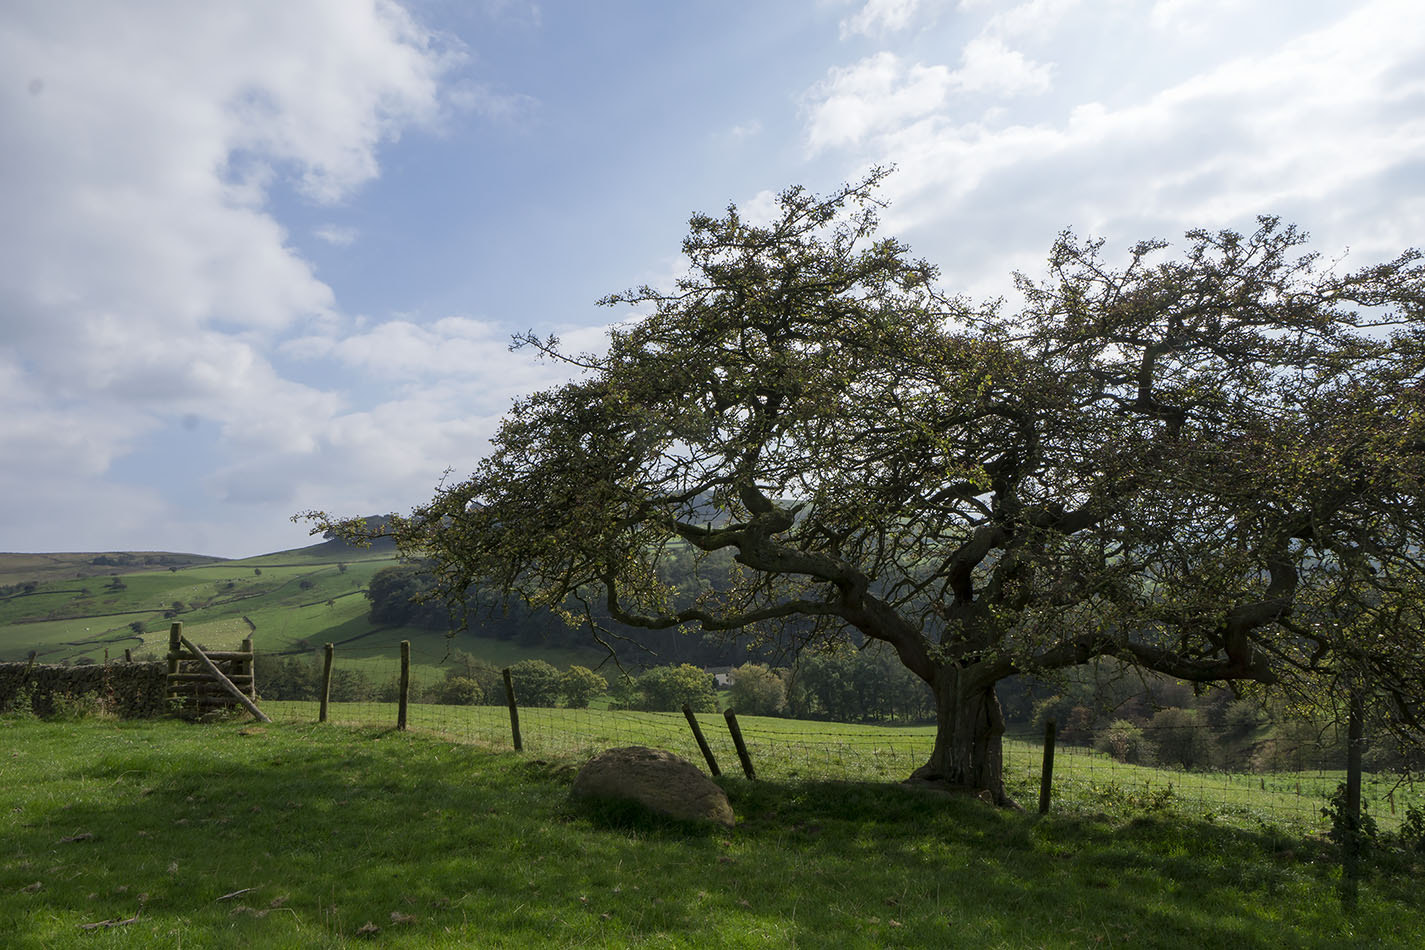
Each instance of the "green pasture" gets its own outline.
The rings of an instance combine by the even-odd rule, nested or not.
[[[1281,825],[1301,834],[1322,834],[1330,827],[1320,810],[1345,776],[1343,770],[1259,773],[1175,770],[1125,764],[1086,748],[1060,745],[1056,752],[1053,788],[1055,807],[1081,810],[1170,812],[1249,829]],[[934,726],[881,726],[741,716],[737,720],[758,777],[776,780],[900,781],[926,760],[933,744]],[[523,747],[529,754],[582,756],[617,745],[646,745],[664,748],[700,763],[704,760],[683,714],[619,710],[522,707],[519,711]],[[507,750],[513,744],[508,710],[500,706],[450,706],[412,702],[408,708],[408,729]],[[1363,780],[1363,802],[1385,832],[1398,830],[1408,804],[1425,807],[1425,791],[1400,785],[1397,775],[1367,773]],[[1004,752],[1006,787],[1013,798],[1030,807],[1037,807],[1043,756],[1041,740],[1033,738],[1006,738]],[[398,718],[396,703],[331,703],[329,722],[349,726],[394,726]],[[723,714],[706,713],[695,716],[724,774],[740,774],[739,761]],[[319,709],[316,702],[268,702],[263,711],[282,721],[315,723]]]
[[[442,676],[452,645],[500,668],[536,656],[559,666],[599,664],[607,656],[600,650],[559,649],[466,636],[453,641],[443,632],[410,627],[381,627],[371,623],[365,592],[374,573],[398,562],[390,550],[354,549],[328,543],[246,559],[121,574],[117,579],[107,575],[42,583],[33,592],[0,598],[0,660],[21,660],[34,650],[40,662],[78,661],[120,657],[126,648],[136,655],[162,655],[166,650],[169,624],[182,620],[186,637],[213,649],[232,649],[249,636],[259,651],[319,657],[324,643],[336,643],[338,668],[356,670],[378,684],[399,675],[399,641],[411,641],[413,669],[428,679]],[[144,631],[136,634],[129,624],[141,621]]]
[[[129,624],[140,620],[147,629],[142,647],[163,650],[170,620],[182,620],[193,639],[212,639],[211,646],[230,647],[250,635],[262,650],[291,650],[305,640],[319,643],[371,633],[364,591],[375,572],[396,562],[392,555],[371,556],[367,551],[347,551],[348,557],[302,555],[296,552],[182,568],[41,584],[33,593],[0,599],[0,658],[19,659],[36,649],[42,661],[100,659],[106,645],[113,651],[139,644]]]
[[[159,569],[159,566],[93,564],[93,560],[103,554],[116,554],[127,555],[140,562],[146,558],[164,557],[179,566],[223,561],[223,559],[201,555],[183,554],[168,552],[68,552],[64,553],[0,553],[0,587],[33,582],[46,583],[119,573]]]
[[[52,723],[0,718],[0,812],[6,816],[5,847],[0,853],[0,945],[17,950],[82,948],[592,947],[687,948],[812,947],[912,947],[1411,948],[1425,945],[1425,906],[1417,885],[1421,859],[1398,851],[1378,853],[1346,902],[1336,851],[1318,837],[1279,828],[1246,828],[1171,811],[1106,811],[1073,801],[1043,817],[889,783],[778,779],[754,782],[726,773],[721,780],[738,818],[734,830],[706,832],[623,811],[576,804],[568,794],[578,758],[536,749],[521,755],[418,731],[295,724],[74,721]],[[837,741],[875,743],[874,735],[850,730]]]

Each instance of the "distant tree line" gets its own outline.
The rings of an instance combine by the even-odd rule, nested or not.
[[[1305,756],[1334,762],[1343,740],[1325,712],[1313,717],[1268,699],[1261,689],[1200,686],[1108,659],[1046,679],[1020,674],[1001,682],[999,691],[1005,722],[1012,728],[1039,730],[1046,719],[1056,720],[1060,742],[1095,748],[1123,761],[1198,769],[1224,767],[1262,771],[1294,768]],[[624,627],[594,611],[592,621],[617,636],[607,638],[621,661],[633,666],[657,658],[665,663],[609,686],[603,679],[592,696],[608,691],[614,708],[676,711],[685,702],[699,712],[718,708],[711,679],[700,667],[735,666],[726,704],[743,714],[858,722],[930,722],[935,718],[934,697],[924,682],[906,669],[884,644],[855,637],[834,652],[802,651],[777,668],[758,661],[744,639]],[[379,571],[368,589],[373,622],[447,631],[465,622],[465,635],[549,647],[587,647],[593,640],[590,621],[572,625],[549,609],[532,609],[518,601],[495,604],[473,592],[455,611],[437,593],[435,577],[418,561]],[[503,703],[503,685],[497,669],[466,657],[442,685],[427,691],[428,702]],[[522,705],[579,704],[550,683],[561,674],[517,664],[516,682]],[[1370,768],[1400,768],[1410,763],[1411,753],[1392,740],[1373,745],[1367,756]],[[668,568],[681,588],[710,584],[709,578],[676,577],[680,564]]]
[[[159,554],[142,554],[127,552],[118,552],[98,555],[89,560],[89,564],[96,566],[135,567],[160,566],[166,567],[183,566],[208,560],[210,559],[185,555]]]
[[[642,666],[651,663],[691,664],[697,666],[734,665],[750,660],[745,639],[683,632],[676,629],[650,631],[619,624],[597,609],[570,603],[566,614],[584,619],[574,624],[547,608],[531,608],[519,600],[496,601],[472,587],[463,603],[453,604],[436,594],[436,579],[424,563],[414,562],[383,569],[374,575],[367,589],[372,622],[386,626],[407,626],[444,631],[458,629],[461,635],[554,648],[586,648],[601,638],[625,665]],[[680,577],[689,588],[709,583],[689,570]]]

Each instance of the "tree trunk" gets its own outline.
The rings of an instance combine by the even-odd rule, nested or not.
[[[1002,741],[1004,722],[995,689],[995,679],[976,674],[975,668],[963,669],[947,666],[937,671],[936,681],[932,685],[937,707],[937,729],[934,747],[929,761],[914,772],[911,780],[929,782],[988,794],[996,804],[1010,804],[1003,787],[1002,768]]]

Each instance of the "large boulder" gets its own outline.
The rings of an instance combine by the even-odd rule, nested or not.
[[[629,801],[635,802],[654,812],[679,820],[717,823],[731,828],[736,821],[725,792],[692,763],[670,752],[639,746],[606,749],[588,761],[576,776],[572,791],[573,797]]]

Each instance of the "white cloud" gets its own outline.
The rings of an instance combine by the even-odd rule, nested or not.
[[[335,359],[347,367],[378,378],[408,380],[466,375],[499,360],[506,352],[510,341],[508,334],[489,323],[464,317],[449,317],[427,324],[398,320],[383,322],[366,331],[341,337],[306,337],[284,344],[283,349],[290,354],[307,358],[326,357]]]
[[[7,224],[0,236],[0,320],[4,320],[3,381],[7,411],[0,418],[0,453],[6,460],[5,484],[122,502],[152,518],[166,506],[156,495],[98,481],[120,458],[175,423],[180,413],[217,424],[220,449],[254,459],[313,448],[311,429],[341,412],[340,398],[282,377],[267,359],[272,339],[296,326],[330,324],[334,295],[292,247],[267,205],[270,188],[290,183],[311,203],[344,201],[379,172],[377,150],[407,129],[438,121],[440,79],[458,57],[388,0],[265,0],[218,6],[177,1],[118,5],[59,0],[18,0],[6,5],[0,36],[0,122],[6,138],[0,153],[0,202]],[[7,537],[45,537],[43,512],[31,502],[4,517]],[[356,233],[328,226],[317,235],[338,244]]]
[[[805,99],[809,116],[807,139],[812,152],[829,147],[852,147],[879,133],[885,133],[941,112],[950,102],[952,95],[990,95],[1000,97],[1043,92],[1050,88],[1050,67],[1032,62],[997,39],[979,36],[965,46],[961,68],[953,71],[945,66],[908,63],[894,53],[884,51],[865,58],[850,67],[833,68],[825,79],[810,90]]]
[[[961,68],[952,74],[953,85],[962,91],[995,93],[1005,96],[1046,92],[1050,86],[1050,66],[1032,62],[1018,51],[1010,49],[999,39],[981,36],[968,43],[963,50]]]
[[[842,39],[857,34],[873,36],[896,32],[905,28],[911,20],[919,4],[919,0],[868,0],[856,14],[843,20],[840,25]]]
[[[1156,0],[1149,13],[1149,22],[1155,29],[1168,33],[1197,32],[1209,29],[1211,24],[1241,5],[1241,0]]]
[[[523,23],[530,26],[538,26],[542,21],[542,11],[539,4],[525,0],[483,0],[482,6],[486,15],[494,19],[500,19]]]
[[[808,131],[809,144],[813,150],[827,147],[855,145],[871,135],[933,112],[943,104],[952,84],[950,70],[943,66],[924,67],[918,64],[907,65],[892,52],[880,52],[849,67],[832,69],[829,77],[808,93],[808,99],[813,102]]]
[[[452,85],[446,92],[446,99],[457,111],[470,112],[487,119],[505,122],[517,122],[527,119],[538,110],[538,100],[526,94],[503,92],[486,83],[465,80]]]
[[[352,245],[359,238],[359,232],[356,228],[328,224],[316,228],[313,232],[314,236],[323,241],[334,246],[343,247]]]
[[[778,194],[770,189],[761,190],[749,200],[739,204],[739,212],[746,221],[755,226],[765,226],[770,224],[780,217],[781,211],[778,201]]]
[[[732,127],[729,132],[730,136],[736,140],[741,140],[751,138],[759,135],[763,129],[762,123],[758,120],[754,119],[747,122],[738,124]]]
[[[999,37],[1029,37],[1042,41],[1072,12],[1081,5],[1081,0],[1026,0],[992,16],[984,27],[984,35]],[[1165,0],[1165,2],[1201,2],[1201,0]]]
[[[1250,227],[1255,213],[1277,212],[1300,221],[1327,249],[1350,243],[1362,257],[1418,242],[1425,229],[1418,168],[1425,151],[1425,68],[1425,33],[1399,29],[1416,15],[1409,0],[1377,0],[1297,38],[1261,39],[1252,52],[1204,68],[1199,75],[1129,98],[1109,82],[1097,85],[1110,100],[1062,103],[1029,122],[1004,113],[972,119],[954,116],[946,109],[902,110],[894,120],[827,126],[821,100],[808,112],[807,135],[817,142],[844,145],[864,164],[894,161],[900,170],[888,183],[887,229],[904,234],[924,226],[917,249],[942,262],[956,286],[1001,291],[1010,266],[1023,266],[1022,252],[999,250],[1046,246],[1064,225],[1128,240],[1155,235],[1170,237],[1191,226]],[[1061,61],[1056,70],[1089,90],[1103,66],[1091,57]],[[860,107],[875,116],[875,104],[864,100]]]

